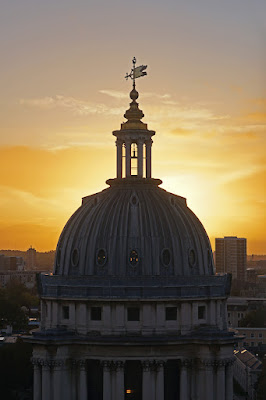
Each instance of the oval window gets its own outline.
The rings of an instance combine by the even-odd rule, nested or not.
[[[105,249],[99,249],[97,253],[96,260],[97,265],[102,266],[106,263],[107,257]]]
[[[189,250],[189,255],[188,257],[190,266],[193,267],[195,265],[196,261],[196,254],[194,250],[192,249]]]
[[[169,266],[169,265],[171,261],[171,254],[169,249],[166,248],[162,250],[162,256],[161,254],[162,260],[162,262],[164,266]]]
[[[136,266],[137,265],[139,261],[139,257],[137,252],[136,250],[132,250],[130,253],[130,255],[129,259],[130,263],[132,266]]]
[[[77,248],[75,248],[72,252],[71,260],[72,266],[76,267],[78,265],[79,259],[79,252]]]

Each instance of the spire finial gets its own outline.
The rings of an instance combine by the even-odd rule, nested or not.
[[[147,75],[147,72],[145,70],[147,67],[147,65],[143,65],[136,67],[136,59],[137,58],[133,57],[132,62],[133,66],[130,73],[129,74],[127,73],[125,77],[125,79],[131,78],[133,81],[133,90],[135,90],[135,79],[143,76]]]

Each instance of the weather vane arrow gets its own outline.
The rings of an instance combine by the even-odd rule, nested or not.
[[[135,88],[135,79],[143,76],[147,75],[147,72],[145,71],[147,67],[147,65],[142,65],[137,67],[135,66],[136,62],[136,58],[134,57],[132,61],[133,65],[133,67],[131,70],[131,72],[126,74],[125,79],[131,78],[133,81],[133,88]]]

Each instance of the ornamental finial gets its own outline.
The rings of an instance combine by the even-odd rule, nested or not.
[[[133,66],[130,73],[129,74],[127,73],[125,77],[125,79],[131,78],[133,81],[133,91],[135,88],[135,79],[143,76],[147,75],[147,72],[145,70],[147,67],[147,65],[143,65],[136,67],[136,59],[137,58],[133,57],[132,62]]]

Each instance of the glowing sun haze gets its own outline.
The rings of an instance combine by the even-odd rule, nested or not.
[[[0,205],[0,248],[25,249],[32,245],[39,251],[54,249],[64,224],[81,202],[82,197],[106,188],[105,180],[115,176],[115,140],[111,131],[120,128],[124,112],[128,108],[131,83],[124,80],[125,73],[130,72],[132,56],[136,56],[138,64],[148,64],[148,76],[137,81],[140,107],[145,115],[144,120],[150,129],[156,130],[153,147],[153,177],[163,179],[163,188],[187,198],[188,205],[201,220],[214,244],[214,238],[229,235],[248,237],[248,253],[266,254],[265,231],[265,175],[266,83],[265,76],[266,4],[264,0],[161,0],[122,1],[92,0],[3,0],[1,4],[0,25],[1,72],[0,119]]]

